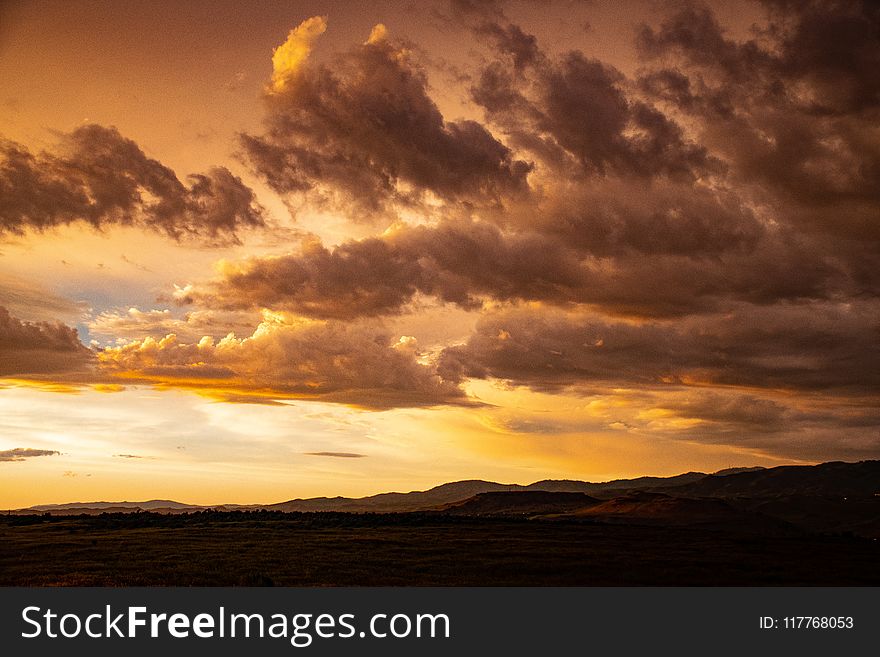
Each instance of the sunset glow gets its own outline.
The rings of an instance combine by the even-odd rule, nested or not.
[[[295,498],[417,490],[464,478],[526,483],[548,478],[594,480],[730,468],[880,458],[880,43],[876,10],[846,2],[830,17],[819,2],[662,3],[438,1],[430,3],[271,2],[5,3],[0,8],[0,509],[71,501],[171,499],[197,504],[266,503]]]

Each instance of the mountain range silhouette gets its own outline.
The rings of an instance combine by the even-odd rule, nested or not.
[[[326,497],[295,499],[269,505],[191,505],[169,500],[152,500],[141,502],[84,502],[36,506],[9,512],[16,514],[48,513],[58,515],[147,512],[173,514],[207,511],[274,511],[288,513],[423,513],[450,516],[497,517],[523,517],[553,521],[564,520],[586,522],[712,527],[766,533],[793,531],[834,532],[880,538],[880,460],[853,462],[830,462],[812,466],[782,466],[771,468],[731,468],[711,474],[690,472],[671,477],[643,477],[602,482],[567,480],[543,480],[528,485],[508,484],[479,480],[451,482],[423,491],[384,493],[360,498]]]

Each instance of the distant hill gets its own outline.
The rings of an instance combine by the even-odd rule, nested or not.
[[[853,463],[831,462],[813,466],[786,466],[722,475],[710,475],[684,485],[672,487],[657,487],[673,494],[694,497],[720,497],[724,498],[745,497],[751,498],[785,496],[837,496],[868,497],[880,494],[880,460]]]
[[[481,493],[497,491],[522,490],[523,486],[502,484],[479,480],[468,480],[444,484],[425,491],[417,491],[406,493],[384,493],[362,498],[324,497],[293,500],[261,507],[270,510],[278,510],[287,512],[296,511],[306,512],[313,511],[362,512],[404,512],[430,509],[453,502],[460,501]]]
[[[476,513],[490,513],[491,505],[497,505],[500,513],[544,513],[536,510],[546,503],[552,506],[564,498],[512,498],[478,497],[490,493],[573,493],[606,500],[639,491],[662,493],[679,498],[722,498],[729,501],[736,499],[827,497],[835,499],[849,497],[880,499],[880,461],[862,461],[857,463],[832,462],[814,466],[783,466],[772,468],[731,468],[711,474],[691,472],[671,477],[643,477],[596,483],[572,480],[542,480],[526,486],[478,480],[470,480],[448,483],[423,491],[385,493],[361,498],[327,497],[296,499],[269,505],[232,505],[196,506],[168,500],[151,500],[143,502],[87,502],[35,506],[15,513],[48,513],[58,514],[153,511],[164,513],[180,513],[203,510],[270,510],[286,512],[316,512],[385,513],[432,511],[445,508],[451,513],[452,506],[477,497],[470,504]],[[522,504],[522,511],[515,511],[511,504]]]
[[[572,480],[542,480],[521,488],[525,490],[536,490],[560,492],[580,492],[592,495],[607,497],[623,490],[636,490],[647,489],[661,486],[672,487],[694,482],[701,480],[708,475],[695,471],[669,477],[642,477],[631,479],[614,480],[600,483],[596,483]]]
[[[39,511],[49,511],[87,509],[93,509],[97,510],[106,509],[111,509],[115,510],[121,508],[136,510],[152,511],[158,509],[172,509],[176,510],[195,509],[203,508],[196,505],[191,505],[169,500],[150,500],[141,502],[81,502],[62,504],[55,504],[37,505],[29,508],[30,510]]]
[[[530,491],[581,493],[606,497],[613,491],[649,488],[661,485],[674,486],[699,480],[707,475],[703,473],[689,473],[666,478],[648,477],[599,483],[570,480],[544,480],[527,485],[505,484],[480,480],[469,480],[444,484],[425,491],[417,491],[406,493],[385,493],[362,498],[319,498],[297,499],[262,507],[270,510],[293,511],[388,512],[405,512],[433,510],[443,505],[462,501],[482,493]]]
[[[473,497],[438,508],[436,512],[446,515],[458,515],[476,517],[526,517],[551,521],[576,520],[606,524],[675,527],[694,527],[738,533],[756,533],[766,535],[788,535],[802,532],[796,526],[772,514],[765,514],[756,509],[735,506],[722,499],[681,497],[638,489],[627,491],[611,499],[601,500],[582,493],[535,491],[502,491],[478,494]]]
[[[745,472],[752,472],[764,470],[765,468],[761,466],[755,466],[753,467],[734,467],[721,470],[711,474],[718,476],[725,476],[733,474],[737,474]]]
[[[619,524],[628,524],[674,526],[698,526],[709,529],[720,529],[737,532],[780,533],[791,533],[794,528],[784,521],[753,511],[737,508],[722,500],[685,498],[645,491],[635,491],[623,496],[565,514],[553,516],[557,519],[588,519]]]
[[[851,534],[880,540],[880,496],[862,497],[848,497],[808,496],[796,495],[753,498],[732,498],[731,503],[739,507],[782,519],[794,525],[819,533]]]
[[[480,493],[467,499],[442,506],[436,511],[450,515],[487,516],[530,516],[569,512],[599,503],[599,500],[579,492],[521,491],[509,491]]]

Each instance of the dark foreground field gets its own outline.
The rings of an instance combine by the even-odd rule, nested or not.
[[[194,586],[235,585],[319,586],[420,585],[880,585],[880,541],[849,536],[816,536],[797,533],[764,536],[691,527],[658,527],[525,519],[440,517],[427,514],[354,514],[206,513],[171,516],[146,513],[70,517],[10,516],[0,517],[0,585],[52,586],[59,585],[171,585]]]

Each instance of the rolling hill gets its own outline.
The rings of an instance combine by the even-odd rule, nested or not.
[[[579,492],[559,492],[526,490],[522,491],[487,492],[478,494],[465,500],[451,503],[436,509],[442,513],[452,515],[481,516],[531,516],[570,512],[598,504],[600,500]]]
[[[679,486],[659,486],[658,488],[676,495],[696,497],[715,497],[730,498],[739,497],[814,496],[865,497],[880,495],[880,460],[854,462],[829,462],[813,466],[781,466],[773,468],[735,473],[722,476],[710,475]]]
[[[527,485],[508,484],[479,480],[451,482],[423,491],[384,493],[361,498],[327,497],[296,499],[269,505],[241,505],[227,504],[207,506],[191,505],[168,500],[153,500],[142,502],[85,502],[36,506],[13,511],[18,514],[45,513],[61,515],[148,511],[162,513],[183,513],[205,510],[225,511],[244,510],[263,510],[289,512],[399,513],[428,511],[462,515],[470,512],[476,515],[508,514],[535,515],[573,512],[575,500],[583,501],[582,508],[591,507],[589,515],[598,513],[594,498],[601,500],[614,500],[637,492],[660,493],[672,498],[713,498],[725,500],[740,510],[759,510],[763,513],[824,529],[855,526],[866,523],[872,528],[880,523],[872,514],[880,499],[880,461],[863,461],[855,463],[831,462],[813,466],[783,466],[772,468],[733,468],[713,474],[691,472],[671,477],[645,477],[604,482],[590,482],[570,480],[543,480]],[[696,507],[656,497],[646,508],[648,498],[636,497],[615,504],[633,518],[650,508],[655,517],[662,517],[666,507],[692,515]],[[863,500],[858,513],[843,513],[851,521],[835,524],[833,519],[842,512],[837,508],[844,498]],[[606,507],[609,516],[618,516],[622,513],[611,513],[614,504]],[[705,511],[710,508],[708,502],[701,502]],[[777,499],[777,504],[769,504],[768,499]],[[787,507],[782,498],[791,500]],[[512,496],[527,493],[532,496]]]

